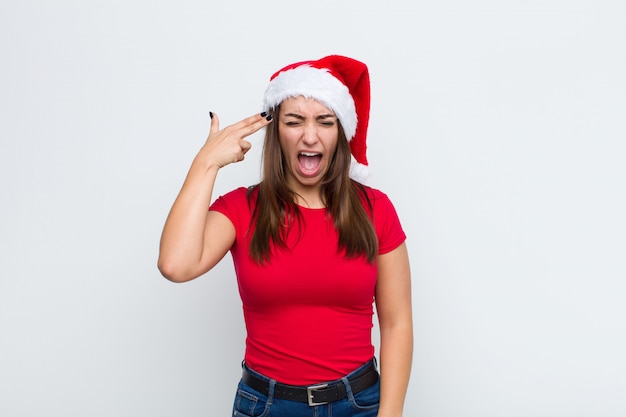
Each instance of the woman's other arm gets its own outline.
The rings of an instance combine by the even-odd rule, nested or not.
[[[409,262],[406,244],[404,243],[389,253],[378,256],[378,278],[375,297],[381,337],[380,348],[381,396],[378,417],[401,417],[408,385],[412,362],[413,338],[411,295],[411,283]]]

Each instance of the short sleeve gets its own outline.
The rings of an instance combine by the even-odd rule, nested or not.
[[[249,212],[247,197],[247,190],[245,187],[241,187],[217,198],[213,204],[209,208],[210,211],[216,211],[221,213],[227,217],[234,225],[238,236],[241,230],[248,227],[249,215],[246,216]]]
[[[386,194],[378,190],[372,189],[370,196],[373,208],[373,219],[379,243],[379,254],[384,254],[392,251],[402,244],[406,239],[406,235],[402,227],[398,215],[394,206]]]

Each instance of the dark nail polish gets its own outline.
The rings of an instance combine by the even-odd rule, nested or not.
[[[212,120],[213,116],[213,113],[211,112],[209,112],[210,117]]]
[[[265,112],[263,112],[259,115],[262,117],[266,117],[267,115],[267,113]]]
[[[266,118],[267,121],[271,121],[273,117],[271,116],[273,115],[268,115]]]

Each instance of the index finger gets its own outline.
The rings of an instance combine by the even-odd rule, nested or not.
[[[232,125],[232,128],[240,130],[241,134],[240,138],[244,138],[256,132],[269,124],[273,120],[272,115],[269,115],[265,112],[253,115],[240,121]]]

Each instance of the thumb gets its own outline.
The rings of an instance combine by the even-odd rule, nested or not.
[[[210,132],[210,134],[215,133],[218,131],[219,131],[219,119],[217,115],[213,112],[209,112],[209,115],[211,119]]]

